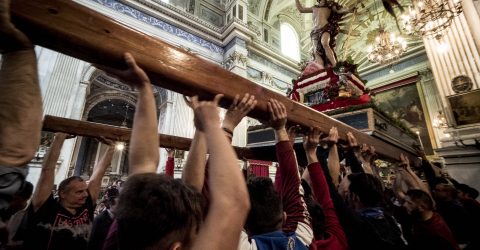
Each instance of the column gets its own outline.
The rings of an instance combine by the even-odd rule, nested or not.
[[[246,42],[237,37],[232,39],[225,49],[224,63],[224,67],[228,70],[240,76],[247,78],[247,59],[248,52],[246,48]],[[236,128],[234,132],[234,136],[232,142],[233,146],[239,146],[243,147],[246,146],[247,140],[247,120],[245,117],[241,122]],[[233,83],[227,83],[230,84],[235,84]]]
[[[425,46],[435,80],[438,91],[440,96],[443,109],[449,112],[448,104],[446,96],[455,94],[451,86],[451,82],[454,77],[461,75],[466,75],[470,77],[474,84],[473,89],[480,88],[480,54],[474,43],[472,35],[477,30],[470,29],[466,21],[464,13],[454,19],[448,32],[444,37],[441,42],[448,44],[448,48],[445,52],[438,49],[440,42],[434,39],[424,39]]]
[[[480,5],[475,6],[475,5],[472,0],[462,0],[462,4],[465,17],[468,24],[470,28],[470,30],[474,30],[478,31],[478,29],[480,26],[480,22],[479,9]],[[472,32],[473,39],[474,39],[477,50],[480,50],[480,33],[478,32]]]
[[[76,119],[80,119],[84,104],[87,87],[87,83],[80,83],[84,67],[88,64],[86,62],[40,47],[36,48],[38,64],[40,85],[41,85],[44,110],[43,114]],[[70,139],[65,141],[60,154],[58,168],[56,169],[55,184],[57,184],[67,177],[71,159],[76,139]],[[32,169],[32,182],[37,183],[39,171]]]

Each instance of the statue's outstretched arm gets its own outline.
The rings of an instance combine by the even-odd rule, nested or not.
[[[313,8],[311,7],[308,8],[301,5],[300,0],[294,0],[296,1],[296,5],[297,9],[301,12],[299,13],[311,13],[313,12]]]

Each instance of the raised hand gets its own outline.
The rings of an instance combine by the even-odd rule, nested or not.
[[[165,148],[165,149],[167,153],[168,157],[173,158],[175,153],[175,149],[171,148]]]
[[[270,99],[268,102],[268,109],[270,113],[270,118],[269,122],[271,127],[275,130],[279,130],[284,129],[287,121],[287,111],[283,103],[280,102],[274,99]]]
[[[353,148],[354,149],[359,147],[358,143],[356,139],[353,134],[354,133],[348,132],[347,133],[347,139],[349,147]]]
[[[289,139],[293,147],[294,143],[295,145],[295,140],[296,138],[298,133],[301,129],[300,125],[295,125],[290,127],[289,127],[287,132],[288,134]]]
[[[324,139],[324,140],[328,142],[328,143],[335,144],[337,143],[339,138],[338,131],[336,127],[332,127],[329,132],[329,133],[328,137]]]
[[[307,154],[307,156],[310,154],[314,154],[316,153],[316,149],[320,141],[320,137],[322,133],[321,133],[320,129],[315,127],[316,128],[311,128],[307,135],[305,136],[304,137],[303,145],[304,149]]]
[[[133,88],[140,89],[147,85],[151,83],[147,75],[136,63],[135,58],[129,53],[127,52],[123,54],[126,65],[129,67],[125,70],[120,70],[106,66],[100,65],[94,65],[105,71],[110,75],[112,75],[118,78],[123,82],[129,84]]]
[[[194,123],[197,129],[203,132],[211,128],[215,127],[219,128],[220,122],[220,118],[219,113],[218,104],[220,100],[223,96],[223,94],[217,94],[213,100],[214,101],[199,101],[197,96],[191,97],[191,106],[194,112],[195,117],[194,119]]]
[[[400,162],[401,160],[400,166],[408,170],[410,167],[410,163],[408,157],[407,157],[402,154],[400,154]]]
[[[248,113],[256,106],[257,102],[254,95],[251,95],[247,92],[240,101],[240,96],[236,95],[233,102],[227,111],[223,123],[223,128],[229,131],[229,132],[233,132],[235,128]]]

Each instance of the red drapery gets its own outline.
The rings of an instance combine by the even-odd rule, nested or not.
[[[248,160],[249,168],[249,173],[254,176],[259,177],[269,177],[269,168],[272,164],[273,163],[269,161],[253,160]]]

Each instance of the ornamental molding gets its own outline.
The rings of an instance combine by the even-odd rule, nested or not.
[[[195,15],[180,9],[170,4],[165,3],[158,0],[146,1],[148,0],[134,0],[134,1],[161,13],[189,26],[199,30],[212,36],[219,38],[219,33],[222,33],[222,28],[214,25],[206,21]],[[122,0],[117,0],[123,4],[130,5],[132,1]],[[155,15],[157,13],[149,13]],[[213,33],[212,31],[217,32]]]
[[[248,59],[245,55],[237,51],[235,51],[229,55],[223,64],[226,69],[229,70],[230,70],[235,66],[239,64],[246,66]]]

